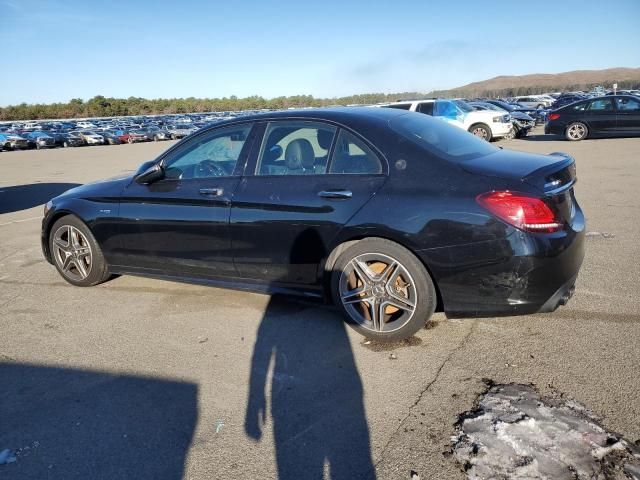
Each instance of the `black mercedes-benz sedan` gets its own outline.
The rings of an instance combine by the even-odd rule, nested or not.
[[[544,133],[563,135],[569,140],[576,141],[599,136],[640,136],[640,98],[629,95],[615,95],[588,99],[576,102],[555,110],[548,115]]]
[[[444,311],[449,318],[513,315],[552,311],[570,298],[583,257],[585,219],[574,197],[575,161],[565,154],[536,155],[500,149],[438,119],[418,113],[379,108],[338,108],[279,112],[242,117],[202,129],[174,145],[156,159],[143,164],[134,175],[80,186],[47,203],[41,230],[44,255],[70,284],[81,286],[97,285],[115,274],[134,274],[272,293],[293,293],[332,300],[356,330],[382,342],[407,338],[423,327],[435,311]]]

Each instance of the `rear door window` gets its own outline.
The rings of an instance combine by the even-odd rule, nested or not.
[[[605,99],[599,99],[591,101],[587,109],[588,111],[599,112],[605,112],[614,110],[613,101],[610,97]]]
[[[327,166],[329,153],[337,128],[331,125],[316,122],[298,121],[269,122],[264,137],[257,166],[256,175],[296,175],[325,174]]]
[[[417,111],[421,113],[433,116],[434,107],[434,103],[436,102],[426,102],[418,104]]]
[[[385,108],[389,108],[405,110],[410,110],[411,106],[412,105],[408,103],[406,104],[396,104],[386,105]]]

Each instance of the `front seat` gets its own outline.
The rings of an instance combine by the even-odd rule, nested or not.
[[[314,173],[315,155],[312,145],[307,139],[296,139],[289,143],[285,151],[285,160],[287,168],[287,174],[310,174]]]

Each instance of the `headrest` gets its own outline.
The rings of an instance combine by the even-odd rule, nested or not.
[[[289,143],[285,151],[285,161],[288,170],[296,170],[304,168],[313,168],[315,161],[315,156],[313,148],[310,142],[305,139],[296,139]]]
[[[317,132],[317,137],[318,143],[321,148],[325,150],[329,150],[334,134],[333,132],[326,130],[319,129]]]

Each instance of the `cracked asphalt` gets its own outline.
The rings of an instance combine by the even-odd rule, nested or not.
[[[130,478],[354,478],[409,479],[412,470],[423,478],[462,479],[466,476],[452,455],[450,440],[458,414],[470,410],[488,379],[498,383],[534,384],[541,392],[576,400],[590,409],[605,427],[632,442],[640,441],[640,265],[640,195],[640,139],[602,139],[571,143],[538,134],[529,139],[498,143],[506,148],[542,153],[564,151],[576,157],[579,179],[575,192],[589,222],[586,255],[575,295],[568,305],[551,314],[501,318],[450,320],[437,313],[431,325],[408,342],[389,346],[367,343],[344,325],[333,310],[318,305],[236,291],[133,277],[119,277],[91,289],[68,286],[42,257],[38,240],[43,202],[62,188],[130,171],[170,146],[164,143],[0,153],[0,452],[10,448],[17,461],[0,466],[0,477],[21,479]]]

